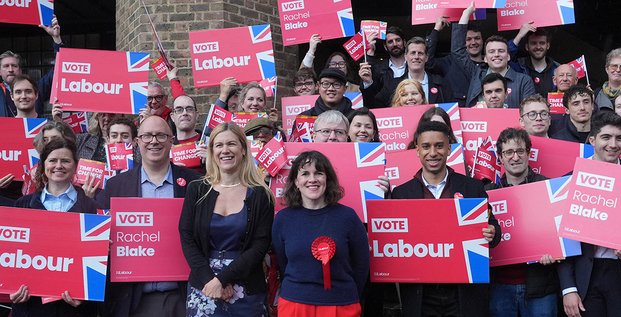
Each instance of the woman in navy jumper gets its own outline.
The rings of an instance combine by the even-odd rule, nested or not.
[[[294,161],[285,186],[284,201],[288,207],[282,210],[277,214],[272,231],[273,246],[279,263],[282,283],[278,309],[278,317],[334,316],[341,317],[360,316],[360,298],[369,270],[369,247],[365,228],[354,210],[338,203],[343,194],[333,167],[324,155],[316,151],[302,152]]]
[[[243,130],[233,123],[221,123],[211,133],[208,148],[207,175],[202,179],[191,182],[188,186],[179,224],[182,249],[191,270],[189,278],[186,306],[186,316],[242,316],[247,317],[264,316],[265,312],[266,284],[262,264],[271,242],[271,230],[274,214],[273,196],[255,166]]]
[[[36,171],[36,191],[32,194],[24,196],[15,202],[15,207],[65,212],[96,213],[95,203],[91,198],[87,197],[82,189],[71,185],[77,166],[76,144],[65,139],[54,139],[45,145],[41,153],[40,162]],[[96,303],[78,300],[71,297],[68,291],[59,294],[63,299],[43,305],[40,297],[30,297],[28,285],[23,285],[14,293],[10,294],[10,298],[13,303],[12,316],[17,317],[27,316],[64,317],[83,317],[97,316]]]

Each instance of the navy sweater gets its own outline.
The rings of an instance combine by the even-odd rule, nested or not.
[[[369,245],[365,228],[354,210],[344,205],[336,204],[316,210],[312,210],[304,208],[286,208],[277,213],[273,226],[272,238],[282,278],[281,295],[284,299],[299,303],[324,306],[345,305],[353,304],[358,302],[369,272]],[[311,248],[312,242],[319,236],[329,236],[336,242],[336,253],[330,261],[331,283],[331,289],[325,291],[323,283],[323,274],[321,262],[312,255]]]

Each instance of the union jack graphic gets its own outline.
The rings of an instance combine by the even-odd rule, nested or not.
[[[506,1],[508,0],[494,0],[493,3],[493,8],[504,8],[506,5]]]
[[[568,194],[568,186],[571,182],[571,176],[563,176],[565,177],[556,178],[545,181],[548,195],[549,199],[551,203],[555,203],[563,200],[567,198]]]
[[[278,77],[274,76],[272,77],[263,79],[259,83],[264,90],[266,94],[266,97],[271,97],[275,95],[276,94],[277,86],[277,78]]]
[[[584,55],[581,55],[580,57],[568,63],[571,66],[575,69],[577,73],[577,77],[580,79],[581,78],[586,77],[586,64]]]
[[[594,154],[594,149],[592,145],[588,144],[580,144],[580,158],[591,158]]]
[[[359,92],[347,92],[343,95],[352,101],[352,109],[359,109],[363,107],[363,98],[361,93]]]
[[[264,24],[260,25],[248,26],[249,31],[251,36],[252,43],[255,44],[267,41],[271,41],[272,40],[270,24]]]
[[[274,57],[273,50],[271,49],[266,51],[256,53],[256,57],[258,61],[262,79],[274,77],[276,76]]]
[[[464,253],[466,266],[468,274],[469,283],[489,283],[489,253],[488,242],[483,238],[478,239],[463,241],[462,245]]]
[[[453,127],[453,131],[458,143],[463,143],[461,126],[460,125],[460,116],[459,107],[458,103],[442,103],[438,104],[435,104],[435,106],[443,109],[448,114],[451,121],[451,126]]]
[[[25,136],[27,138],[33,138],[40,132],[42,127],[47,123],[47,119],[33,118],[23,118],[24,122]]]
[[[39,154],[36,150],[37,149],[28,149],[28,159],[30,166],[30,168],[32,168],[36,165],[37,165],[40,159]]]
[[[567,24],[571,24],[575,23],[574,6],[573,1],[571,0],[557,0],[557,5],[561,22],[563,25]]]
[[[579,241],[560,237],[560,226],[562,219],[562,215],[559,215],[554,218],[555,222],[556,230],[559,235],[558,239],[559,239],[561,249],[564,257],[570,256],[581,255],[581,246]]]
[[[274,136],[273,139],[282,144],[282,146],[284,146],[284,142],[282,134],[279,130]]]
[[[488,219],[488,204],[487,199],[481,198],[464,198],[460,199],[455,199],[455,207],[457,214],[458,224],[461,226],[482,223],[480,224],[487,223]]]
[[[92,256],[88,257],[82,257],[82,262],[85,300],[90,300],[103,301],[105,296],[106,275],[107,265],[107,256]]]
[[[312,141],[312,128],[311,130],[310,125],[307,121],[303,123],[296,123],[296,128],[293,129],[290,139],[291,139],[291,142],[296,142],[311,143]]]
[[[81,241],[108,241],[110,233],[111,217],[103,217],[99,215],[87,214],[80,214],[80,225]]]
[[[150,55],[146,53],[138,52],[126,52],[127,58],[128,72],[138,72],[149,71],[150,59]]]
[[[377,143],[357,142],[354,147],[355,151],[356,159],[357,168],[372,166],[385,165],[385,143]]]
[[[130,91],[131,103],[133,114],[138,114],[143,107],[147,104],[147,100],[148,82],[139,82],[137,83],[130,83],[129,85]]]
[[[364,217],[364,221],[367,222],[367,207],[366,200],[380,200],[384,199],[384,192],[378,185],[378,180],[370,180],[368,181],[360,181],[360,192],[362,204],[363,213]]]
[[[457,143],[458,144],[451,144],[451,152],[447,159],[447,164],[448,166],[452,166],[462,164],[464,164],[463,150],[462,145]]]
[[[351,7],[346,9],[338,11],[337,15],[339,19],[341,29],[343,37],[352,36],[355,34],[354,22],[352,9]]]
[[[54,13],[54,1],[52,0],[38,0],[39,6],[39,10],[40,24],[43,25],[49,26],[51,25]]]

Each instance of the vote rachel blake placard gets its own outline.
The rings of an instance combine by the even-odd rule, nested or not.
[[[182,251],[178,229],[178,224],[184,199],[178,198],[124,198],[112,197],[110,212],[113,220],[111,234],[112,245],[110,254],[111,268],[111,282],[171,281],[178,281],[187,280],[189,273],[189,268]]]
[[[561,223],[560,236],[600,246],[616,249],[621,249],[621,215],[619,211],[619,199],[621,192],[617,182],[621,177],[621,166],[617,164],[607,163],[593,160],[578,158],[575,164],[567,201],[563,209],[564,213]]]
[[[489,283],[489,255],[488,242],[482,237],[482,229],[488,226],[488,207],[487,200],[482,198],[469,198],[465,199],[425,199],[367,200],[368,232],[371,249],[370,269],[372,282],[437,283]]]

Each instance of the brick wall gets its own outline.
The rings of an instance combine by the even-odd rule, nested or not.
[[[194,89],[190,64],[190,52],[188,46],[188,33],[192,31],[233,27],[268,23],[272,25],[272,33],[279,85],[277,93],[281,96],[292,95],[292,77],[298,67],[298,46],[283,47],[276,0],[144,0],[164,47],[167,51],[169,56],[180,69],[178,74],[187,93],[195,98],[200,112],[206,113],[218,94],[218,88],[200,89]],[[153,58],[158,56],[155,44],[145,11],[139,1],[116,1],[116,50],[124,50],[149,52]],[[150,80],[159,80],[154,72],[150,72]],[[268,99],[268,105],[272,104],[274,100]],[[167,81],[162,81],[163,85],[168,86]]]

